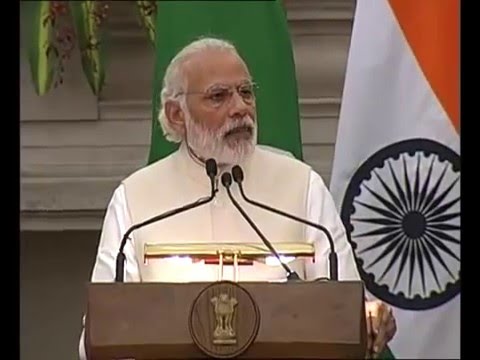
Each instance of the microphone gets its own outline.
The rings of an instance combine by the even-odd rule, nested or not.
[[[116,261],[116,267],[115,282],[124,282],[124,266],[126,259],[123,251],[130,234],[134,231],[145,226],[172,216],[211,202],[214,198],[218,189],[215,188],[215,180],[217,173],[217,162],[213,159],[208,159],[205,164],[206,166],[206,171],[211,183],[211,192],[210,196],[201,198],[196,201],[175,209],[170,210],[161,214],[155,216],[140,223],[133,225],[127,230],[122,239],[118,255]]]
[[[230,187],[232,183],[232,177],[229,172],[224,172],[221,177],[221,181],[223,185],[226,189],[229,196],[232,202],[245,219],[258,235],[270,251],[272,253],[273,253],[287,273],[287,281],[297,280],[301,280],[299,276],[296,272],[291,270],[281,259],[279,255],[272,245],[261,232],[251,219],[240,206],[231,194]]]
[[[257,202],[248,198],[245,194],[243,188],[242,183],[244,176],[243,172],[240,166],[236,165],[232,168],[233,180],[238,184],[241,194],[245,201],[251,204],[259,207],[265,210],[273,212],[291,219],[313,227],[325,233],[327,237],[330,247],[329,262],[329,266],[330,280],[338,281],[338,260],[334,244],[333,239],[329,231],[322,225],[313,223],[282,211],[271,207],[267,205]]]

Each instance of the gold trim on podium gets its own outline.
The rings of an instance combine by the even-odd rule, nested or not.
[[[144,244],[144,251],[143,258],[146,265],[149,259],[153,259],[177,257],[188,257],[196,261],[203,260],[207,263],[218,265],[218,280],[223,280],[223,269],[225,265],[233,265],[234,271],[234,277],[233,281],[237,283],[238,275],[238,267],[241,265],[248,265],[253,263],[253,261],[262,261],[266,258],[273,255],[266,245],[255,243],[220,243],[200,244],[196,243],[184,244]],[[291,242],[289,243],[276,243],[273,245],[280,256],[286,256],[300,258],[314,258],[315,250],[312,244]]]
[[[144,263],[148,264],[148,259],[178,257],[189,257],[195,261],[199,261],[203,260],[207,263],[218,265],[218,280],[223,280],[223,269],[225,265],[233,265],[234,269],[234,281],[236,282],[238,278],[238,267],[241,265],[248,265],[255,261],[262,261],[266,258],[273,255],[266,245],[255,243],[217,243],[213,244],[201,243],[173,244],[151,244],[148,243],[144,245]],[[280,256],[284,256],[300,258],[313,258],[314,254],[314,245],[306,243],[285,242],[274,244],[275,249]]]
[[[265,245],[256,243],[223,243],[207,244],[203,243],[177,244],[147,244],[144,245],[144,259],[178,256],[186,256],[202,258],[219,256],[219,254],[228,255],[232,255],[236,254],[240,257],[246,259],[253,259],[264,258],[268,256],[274,256]],[[276,243],[272,245],[279,254],[284,256],[305,257],[312,257],[314,254],[314,245],[306,243]]]

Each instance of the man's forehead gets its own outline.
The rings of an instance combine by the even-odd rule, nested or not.
[[[206,88],[216,85],[225,85],[236,84],[250,79],[250,75],[247,67],[244,61],[235,53],[231,51],[221,50],[206,50],[192,56],[186,65],[187,84],[192,86]]]

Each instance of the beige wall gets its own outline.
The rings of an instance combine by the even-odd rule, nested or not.
[[[115,2],[110,5],[109,31],[111,37],[108,56],[107,85],[100,99],[92,95],[81,71],[77,53],[67,65],[64,85],[43,97],[38,97],[34,94],[25,55],[21,57],[21,227],[24,232],[21,238],[21,351],[23,360],[43,359],[54,360],[76,359],[79,326],[84,304],[84,285],[90,275],[103,214],[109,197],[120,179],[146,162],[150,132],[150,95],[153,52],[134,15],[134,2]],[[304,157],[329,183],[336,131],[353,15],[355,0],[285,0],[292,37],[300,95]]]

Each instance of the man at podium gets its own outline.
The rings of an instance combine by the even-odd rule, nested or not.
[[[239,267],[225,266],[220,276],[217,265],[191,258],[171,257],[145,258],[145,248],[152,244],[176,245],[181,244],[262,244],[262,240],[253,227],[258,228],[274,249],[292,241],[311,245],[315,252],[312,259],[282,257],[282,261],[302,279],[309,280],[329,276],[329,255],[331,248],[328,237],[316,228],[260,208],[245,201],[236,182],[240,180],[246,195],[250,198],[325,227],[331,235],[338,259],[335,270],[339,280],[359,280],[360,278],[346,233],[331,196],[321,177],[308,165],[277,149],[257,145],[256,86],[245,63],[232,44],[219,39],[205,38],[187,45],[171,62],[165,73],[161,95],[160,124],[166,138],[179,144],[179,149],[169,156],[139,170],[124,179],[114,192],[107,209],[92,275],[91,282],[113,282],[117,275],[117,258],[122,239],[131,226],[211,195],[213,186],[213,199],[202,205],[139,228],[130,233],[124,245],[125,265],[121,275],[127,282],[173,282],[214,281],[222,279],[237,281],[287,281],[285,267],[274,257]],[[369,333],[375,335],[368,345],[379,354],[397,330],[392,313],[386,304],[371,301],[368,305],[373,317]],[[254,224],[249,224],[232,202],[226,187]],[[206,162],[209,158],[214,160],[216,177],[207,177]],[[234,178],[222,176],[226,171],[230,174],[234,165],[239,165],[241,176],[234,174]],[[80,344],[81,358],[85,358],[83,335]]]

